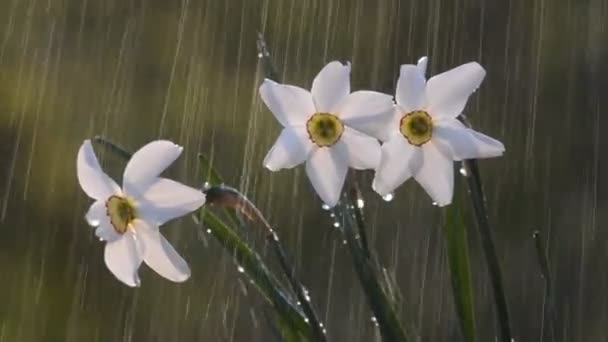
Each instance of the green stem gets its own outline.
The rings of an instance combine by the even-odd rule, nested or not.
[[[500,342],[512,342],[512,336],[510,326],[508,310],[503,284],[501,270],[492,236],[487,214],[482,186],[481,179],[476,160],[472,159],[463,162],[468,170],[469,174],[467,181],[470,196],[473,206],[479,235],[487,266],[493,292],[500,335]]]
[[[388,342],[407,342],[407,337],[400,323],[397,315],[386,294],[378,281],[379,278],[371,264],[371,260],[367,257],[361,246],[353,227],[357,225],[357,221],[354,214],[349,209],[349,204],[342,206],[343,232],[352,258],[354,267],[367,299],[378,324],[383,341]]]
[[[535,231],[533,234],[537,256],[542,278],[544,279],[545,292],[544,299],[543,314],[548,311],[550,326],[550,331],[554,339],[555,337],[555,329],[557,320],[555,311],[551,272],[550,271],[548,261],[548,256],[544,245],[541,240],[541,235],[539,231]]]

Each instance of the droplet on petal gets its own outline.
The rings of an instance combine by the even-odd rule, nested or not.
[[[384,201],[389,202],[393,200],[394,199],[394,195],[393,193],[389,193],[385,195],[382,198]]]

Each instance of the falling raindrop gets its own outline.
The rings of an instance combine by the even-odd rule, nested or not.
[[[211,232],[211,229],[207,229],[206,232],[209,234],[211,234],[212,230]]]
[[[243,267],[239,265],[237,268],[238,272],[240,273],[244,273],[244,271],[245,271]]]
[[[335,228],[339,228],[340,227],[340,223],[336,221],[333,223],[333,227]]]
[[[389,202],[393,200],[394,198],[394,194],[392,193],[390,193],[385,195],[382,198],[384,201]]]

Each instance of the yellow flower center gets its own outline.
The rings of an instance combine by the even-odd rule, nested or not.
[[[124,197],[116,196],[111,196],[106,202],[107,214],[115,231],[120,234],[124,234],[128,229],[131,224],[137,217],[137,211],[133,202],[128,199]]]
[[[433,121],[429,114],[425,111],[414,111],[404,115],[400,122],[400,131],[410,144],[417,146],[421,146],[431,139],[433,130]]]
[[[340,138],[344,130],[344,125],[337,116],[327,113],[314,113],[307,123],[307,130],[311,141],[318,145],[320,147],[329,147],[335,144]]]

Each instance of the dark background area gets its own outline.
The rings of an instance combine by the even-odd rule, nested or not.
[[[303,168],[273,173],[262,168],[262,159],[281,129],[256,94],[263,75],[256,52],[256,32],[264,32],[275,62],[285,82],[309,88],[316,73],[330,60],[352,61],[352,89],[372,89],[392,94],[400,64],[411,63],[428,54],[430,75],[476,60],[488,70],[486,79],[465,110],[476,129],[505,142],[505,157],[480,161],[497,248],[501,262],[516,341],[552,341],[543,311],[543,288],[531,233],[538,228],[547,242],[556,297],[557,341],[608,341],[608,280],[606,150],[608,68],[608,0],[385,0],[209,0],[205,1],[119,0],[0,0],[0,275],[0,341],[268,341],[273,331],[264,315],[270,310],[225,252],[187,217],[167,225],[162,230],[193,268],[191,280],[174,285],[142,266],[142,288],[130,289],[115,280],[103,263],[103,247],[83,218],[90,201],[80,189],[75,175],[76,153],[82,141],[99,133],[132,150],[156,138],[167,138],[185,146],[184,154],[166,174],[194,187],[203,184],[195,157],[199,151],[210,156],[228,183],[242,190],[267,214],[292,256],[333,341],[373,341],[377,332],[340,235],[306,179]],[[423,341],[460,341],[439,211],[415,181],[399,188],[394,201],[386,203],[371,190],[372,171],[356,173],[363,186],[372,245],[400,291],[399,307],[403,321]],[[492,295],[473,221],[469,220],[479,341],[493,341],[495,330]],[[103,158],[107,172],[119,180],[124,163],[109,154]],[[457,203],[470,212],[469,202],[460,189]]]

